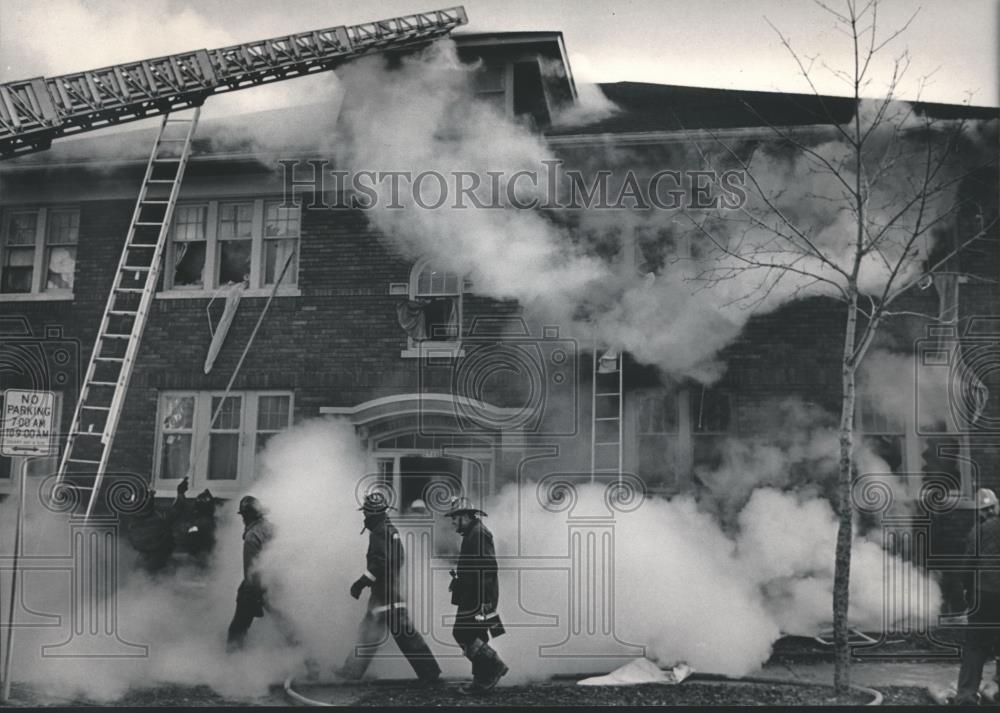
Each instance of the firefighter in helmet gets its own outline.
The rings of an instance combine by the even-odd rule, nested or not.
[[[453,498],[449,509],[445,516],[450,518],[455,529],[462,537],[460,552],[451,583],[452,601],[458,608],[452,634],[472,664],[473,682],[460,689],[463,694],[476,695],[490,692],[509,670],[489,643],[489,639],[505,633],[497,611],[499,595],[498,568],[492,534],[480,520],[486,513],[474,507],[467,498]]]
[[[983,488],[976,492],[977,521],[970,532],[966,543],[966,558],[970,568],[965,579],[966,600],[970,608],[968,615],[968,627],[962,650],[956,704],[961,705],[975,705],[979,698],[979,688],[985,662],[999,650],[1000,636],[994,627],[1000,620],[1000,570],[988,563],[1000,556],[1000,504],[994,490]]]
[[[256,497],[248,495],[239,500],[238,511],[244,521],[243,546],[243,579],[237,590],[236,609],[227,633],[227,651],[231,652],[243,648],[246,636],[254,618],[262,617],[266,611],[273,619],[289,645],[296,647],[299,643],[292,624],[282,613],[271,606],[257,566],[258,559],[264,548],[275,537],[272,523],[266,518],[264,508]],[[313,663],[310,659],[306,664],[312,668]]]
[[[388,516],[388,503],[383,493],[376,491],[366,495],[361,511],[364,515],[364,530],[370,531],[365,571],[350,587],[350,595],[357,600],[366,588],[371,588],[366,612],[361,624],[357,643],[339,674],[348,679],[357,680],[363,676],[380,644],[384,641],[387,630],[391,634],[421,682],[428,687],[441,684],[440,669],[435,658],[422,637],[411,624],[402,592],[401,571],[405,554],[400,534]]]

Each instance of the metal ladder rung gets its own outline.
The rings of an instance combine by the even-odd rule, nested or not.
[[[596,421],[619,421],[622,420],[618,417],[599,417],[594,419]]]
[[[148,272],[152,270],[153,267],[128,265],[123,267],[123,271],[128,272]]]
[[[595,396],[602,397],[607,397],[611,396],[618,397],[622,396],[617,392],[605,392],[603,393],[596,393]]]
[[[153,184],[173,184],[177,182],[176,179],[151,179],[146,183]]]
[[[620,447],[620,444],[617,440],[612,442],[595,442],[594,445],[597,446],[611,446]]]
[[[158,157],[153,159],[153,163],[178,163],[182,161],[182,158],[162,157]]]
[[[77,463],[92,464],[100,464],[99,460],[96,461],[87,459],[77,459],[71,458],[66,460],[69,462]]]
[[[171,202],[167,200],[145,200],[141,201],[142,204],[159,205],[167,205]]]
[[[146,291],[142,288],[115,287],[114,290],[120,292],[137,293],[141,293]]]
[[[140,226],[161,226],[165,223],[161,222],[137,222],[133,225]]]
[[[139,311],[123,310],[110,310],[109,313],[115,315],[122,316],[137,315]]]
[[[91,385],[100,386],[117,386],[119,382],[94,381],[90,381],[86,383],[89,387]]]
[[[95,361],[112,362],[124,362],[124,357],[95,356],[94,359]]]
[[[97,406],[85,405],[80,408],[91,410],[103,410],[105,411],[110,410],[110,406]],[[78,434],[81,431],[77,431]]]

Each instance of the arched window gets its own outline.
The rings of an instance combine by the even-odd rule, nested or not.
[[[409,289],[409,300],[399,304],[399,323],[407,333],[411,344],[422,342],[456,342],[461,338],[463,277],[455,272],[441,269],[427,260],[416,263],[411,273]]]

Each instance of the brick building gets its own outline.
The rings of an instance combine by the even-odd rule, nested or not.
[[[138,473],[167,495],[190,468],[192,488],[231,498],[249,489],[257,475],[257,455],[271,436],[302,420],[334,413],[351,419],[369,452],[371,473],[396,485],[403,510],[436,480],[488,495],[516,476],[535,446],[558,447],[558,469],[590,472],[594,347],[527,320],[516,302],[483,297],[465,276],[440,270],[430,261],[405,259],[359,210],[316,210],[283,204],[286,174],[276,168],[278,158],[316,159],[293,143],[263,151],[245,139],[246,124],[311,130],[294,108],[247,118],[202,123],[181,192],[163,273],[141,346],[111,460],[111,471]],[[138,131],[56,143],[52,150],[0,163],[0,324],[5,328],[0,369],[4,388],[52,388],[59,394],[63,429],[69,422],[131,217],[154,131]],[[723,354],[725,376],[710,386],[665,376],[625,354],[622,411],[622,470],[639,475],[653,492],[665,495],[698,490],[698,471],[718,465],[725,438],[765,438],[784,427],[761,416],[792,395],[837,417],[843,311],[834,301],[813,297],[754,318]],[[536,132],[567,164],[588,167],[623,151],[668,156],[699,130],[711,130],[747,142],[770,140],[775,125],[819,133],[854,116],[851,100],[627,83],[601,87],[622,111],[589,123],[554,125],[553,116],[575,101],[576,91],[560,32],[455,36],[462,59],[481,59],[479,93]],[[986,427],[968,436],[923,434],[913,421],[886,419],[867,409],[861,397],[859,429],[896,473],[951,472],[964,499],[979,482],[996,487],[999,461]],[[937,314],[948,298],[959,305],[959,326],[976,345],[1000,339],[989,322],[966,319],[974,315],[1000,317],[997,287],[991,281],[967,280],[959,284],[914,292],[908,308]],[[995,280],[998,274],[995,164],[963,180],[960,190],[978,199],[949,229],[956,236],[990,225],[984,247],[963,256],[962,270]],[[528,363],[529,378],[492,381],[485,392],[473,388],[476,360],[496,351],[498,342],[511,344]],[[640,273],[664,269],[656,258],[659,235],[617,234],[604,256]],[[231,329],[209,374],[203,368],[224,295],[220,287],[249,279]],[[924,324],[903,319],[888,324],[880,343],[905,353]],[[226,403],[221,400],[291,248],[297,250],[238,372]],[[996,119],[996,108],[922,107],[947,117]],[[24,459],[0,457],[0,493],[6,491]],[[998,371],[986,367],[981,379],[995,390]],[[34,461],[35,473],[54,468],[51,462]]]

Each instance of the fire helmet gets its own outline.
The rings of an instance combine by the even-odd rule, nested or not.
[[[986,508],[998,506],[998,499],[996,494],[992,489],[982,488],[976,492],[976,509],[980,510]]]
[[[445,514],[446,517],[456,516],[461,514],[465,514],[487,516],[485,512],[475,507],[469,499],[465,497],[452,497],[449,509]]]
[[[258,499],[251,495],[246,495],[239,501],[238,512],[240,515],[252,517],[263,515],[263,508]]]
[[[357,509],[364,512],[365,517],[384,513],[390,508],[386,497],[384,493],[380,491],[372,491],[366,495],[362,507]]]

